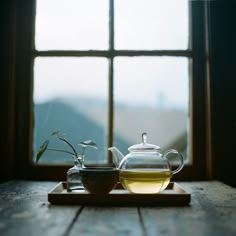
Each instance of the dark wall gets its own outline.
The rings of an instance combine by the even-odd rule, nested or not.
[[[210,42],[209,46],[210,58],[210,71],[212,103],[212,134],[214,166],[215,177],[229,184],[236,186],[236,172],[235,168],[236,150],[236,88],[236,36],[236,1],[226,1],[217,0],[208,2],[209,18],[209,36]]]
[[[0,181],[9,179],[13,177],[13,171],[14,165],[13,161],[14,157],[14,119],[15,115],[14,111],[15,93],[15,31],[15,0],[3,0],[0,4],[0,28],[1,32],[0,41],[0,62],[1,66],[0,75],[0,109],[1,119],[0,152]]]

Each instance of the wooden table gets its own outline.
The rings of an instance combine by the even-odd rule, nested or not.
[[[180,182],[181,186],[191,193],[191,202],[189,206],[181,207],[120,207],[88,206],[50,205],[47,200],[47,192],[57,183],[53,182],[17,181],[11,181],[6,183],[0,184],[0,235],[24,236],[41,235],[54,235],[58,236],[63,235],[132,235],[137,236],[141,235],[146,236],[168,235],[189,236],[212,236],[236,236],[236,189],[228,186],[216,181],[206,182]]]

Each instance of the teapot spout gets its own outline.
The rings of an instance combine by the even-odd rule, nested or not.
[[[116,166],[117,167],[118,167],[121,160],[123,159],[124,155],[115,147],[111,147],[107,149],[112,152],[113,161]]]

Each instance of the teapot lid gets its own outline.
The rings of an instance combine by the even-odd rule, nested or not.
[[[135,151],[155,151],[160,150],[160,147],[156,145],[150,144],[147,143],[147,133],[142,133],[142,142],[141,144],[137,144],[132,146],[127,149],[132,152]]]

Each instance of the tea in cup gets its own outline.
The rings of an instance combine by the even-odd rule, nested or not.
[[[115,188],[117,181],[118,183],[119,174],[119,170],[113,167],[85,167],[80,169],[81,182],[84,187],[89,193],[94,194],[108,194],[111,190]]]

